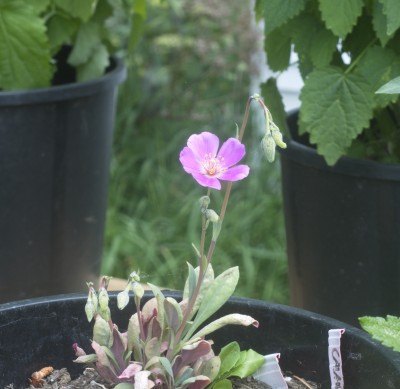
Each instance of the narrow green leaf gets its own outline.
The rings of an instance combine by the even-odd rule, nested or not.
[[[8,90],[23,89],[28,89],[49,86],[52,75],[52,66],[50,60],[50,48],[43,19],[36,15],[34,9],[22,1],[16,0],[12,2],[7,1],[0,4],[0,88]]]
[[[363,329],[370,333],[372,337],[378,340],[384,344],[384,345],[392,348],[396,351],[400,351],[400,318],[395,316],[387,315],[386,319],[382,317],[371,317],[367,316],[359,318],[360,323]]]
[[[77,81],[87,81],[102,76],[105,72],[106,69],[109,64],[109,54],[106,47],[102,44],[97,46],[87,62],[77,67]]]
[[[361,15],[364,4],[363,0],[334,0],[336,1],[328,0],[319,0],[319,6],[322,18],[325,22],[327,27],[336,35],[343,38],[350,32],[356,23],[359,16]]]
[[[387,35],[390,35],[397,31],[400,26],[400,2],[397,0],[379,0],[382,5],[383,3],[383,12],[386,16],[387,20]]]
[[[160,356],[159,361],[164,368],[167,373],[172,379],[174,378],[173,373],[172,367],[170,362],[167,358],[163,357],[161,357]]]
[[[196,284],[197,278],[195,270],[192,265],[188,262],[187,261],[188,271],[188,276],[187,281],[186,281],[183,295],[183,299],[187,299],[189,300],[189,302],[192,297]]]
[[[285,108],[283,102],[282,97],[277,87],[277,80],[274,78],[269,78],[266,82],[261,85],[261,94],[263,97],[264,101],[271,113],[275,124],[278,126],[282,133],[288,134],[288,129],[286,121],[286,115]]]
[[[290,36],[289,37],[284,29],[278,28],[266,36],[265,41],[265,50],[267,54],[267,61],[270,68],[274,71],[282,71],[287,69],[290,63],[291,45],[292,44]]]
[[[264,15],[265,25],[264,29],[266,36],[275,29],[280,27],[284,25],[287,21],[297,15],[304,8],[306,1],[304,0],[264,0]]]
[[[264,16],[264,0],[256,0],[254,6],[254,13],[255,11],[256,21],[259,22]]]
[[[99,0],[54,0],[56,6],[62,9],[68,13],[72,16],[80,19],[85,22],[92,16],[96,8],[97,2]]]
[[[391,80],[387,83],[380,87],[376,92],[378,94],[399,94],[400,92],[400,76]]]
[[[192,326],[185,337],[186,342],[198,327],[221,307],[232,295],[239,279],[239,271],[238,267],[233,267],[225,271],[216,278],[215,279],[205,292],[204,296],[197,313]]]
[[[128,50],[130,51],[134,49],[137,45],[143,33],[144,29],[145,22],[146,16],[146,0],[134,0],[133,4],[131,20],[131,31],[128,44]]]
[[[354,138],[368,125],[373,113],[373,97],[374,91],[369,83],[361,76],[354,74],[347,74],[339,68],[327,67],[327,68],[314,70],[308,77],[306,84],[303,88],[300,97],[302,104],[300,111],[300,119],[301,131],[309,132],[311,142],[317,145],[318,152],[324,156],[329,165],[333,165],[340,156],[344,154]]]

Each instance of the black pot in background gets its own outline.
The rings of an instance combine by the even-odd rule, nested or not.
[[[4,92],[0,92],[0,294],[0,303],[23,298],[81,290],[85,282],[97,278],[100,269],[107,194],[107,189],[117,86],[125,77],[125,68],[119,61],[113,60],[109,70],[103,77],[89,82],[61,84],[72,80],[73,74],[69,70],[66,81],[58,74],[53,82],[58,85],[42,89]]]
[[[282,180],[289,265],[289,278],[291,302],[295,306],[330,316],[349,323],[358,324],[357,318],[364,315],[400,315],[400,165],[389,165],[370,161],[347,158],[341,158],[334,167],[329,167],[313,148],[309,147],[305,138],[297,135],[297,114],[291,114],[287,119],[295,140],[289,140],[287,149],[281,152]]]
[[[248,299],[232,298],[218,313],[217,317],[230,313],[240,313],[254,316],[260,323],[259,329],[236,326],[227,326],[208,337],[214,340],[216,350],[234,340],[238,341],[243,349],[252,348],[262,354],[281,352],[281,368],[304,378],[313,380],[322,384],[322,388],[330,388],[328,365],[328,330],[334,328],[347,328],[342,338],[342,348],[343,370],[346,389],[393,388],[400,388],[400,354],[393,352],[372,340],[365,332],[332,319],[295,308]],[[14,389],[22,388],[30,374],[45,366],[57,368],[67,367],[76,376],[83,367],[73,363],[74,355],[71,344],[77,342],[89,353],[92,325],[87,322],[84,310],[86,299],[84,295],[70,294],[0,305],[0,387],[14,383]],[[126,328],[130,316],[133,312],[132,304],[120,312],[116,307],[116,297],[112,295],[110,305],[113,317],[120,329]],[[180,297],[178,293],[167,293],[173,297]],[[145,300],[150,297],[146,293]]]

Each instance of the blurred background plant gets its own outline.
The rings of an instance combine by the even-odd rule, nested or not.
[[[181,169],[178,157],[189,135],[207,130],[215,131],[222,139],[235,135],[235,123],[241,124],[247,98],[256,91],[250,89],[251,82],[258,78],[260,69],[254,59],[262,44],[262,36],[254,25],[251,4],[246,2],[221,2],[217,0],[167,0],[163,1],[149,0],[147,4],[145,28],[141,41],[134,52],[128,56],[124,53],[129,66],[128,81],[121,87],[111,172],[105,248],[101,273],[124,278],[133,270],[140,269],[144,281],[175,289],[181,289],[186,275],[186,262],[193,259],[192,242],[197,244],[200,236],[200,217],[197,199],[206,193]],[[217,274],[233,264],[240,266],[241,278],[236,294],[284,303],[288,300],[282,203],[280,189],[279,161],[269,165],[261,158],[260,147],[262,123],[257,118],[257,109],[252,113],[253,129],[249,128],[244,140],[247,150],[246,162],[253,169],[248,179],[235,185],[213,262]],[[112,21],[116,39],[124,39],[126,26],[116,18]],[[220,194],[212,192],[213,209],[218,209],[222,201]]]

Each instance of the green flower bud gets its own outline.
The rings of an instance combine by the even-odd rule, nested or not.
[[[125,290],[117,294],[117,305],[120,310],[124,309],[127,305],[129,302],[129,294],[127,290]]]
[[[217,213],[213,210],[212,209],[208,210],[207,208],[207,211],[205,213],[206,218],[211,222],[213,223],[217,223],[219,221],[219,217]]]
[[[199,200],[200,206],[202,210],[204,209],[208,209],[207,208],[210,203],[210,199],[209,196],[202,196]]]
[[[275,152],[276,144],[271,134],[266,134],[263,139],[262,142],[262,146],[264,153],[266,157],[269,162],[273,162],[275,157]]]
[[[101,307],[99,314],[100,312],[101,317],[105,320],[107,321],[111,320],[111,314],[110,310],[108,306],[106,306],[105,309],[102,309]]]
[[[271,131],[271,134],[273,139],[278,147],[285,149],[287,146],[287,145],[284,141],[283,143],[283,138],[282,134],[279,130],[278,127],[274,127]]]
[[[139,283],[137,282],[133,282],[132,285],[132,290],[135,296],[139,298],[140,299],[142,298],[144,294],[144,290],[143,286]]]
[[[129,276],[129,282],[140,282],[140,278],[139,273],[134,271],[135,272],[132,272]]]
[[[103,311],[108,308],[109,297],[106,289],[105,288],[101,288],[99,292],[99,296],[98,299],[100,307],[100,310]]]
[[[85,311],[88,322],[91,322],[96,312],[96,310],[91,299],[88,298],[88,299],[85,306]]]

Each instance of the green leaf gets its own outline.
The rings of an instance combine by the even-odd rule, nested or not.
[[[70,18],[66,18],[59,14],[54,14],[48,21],[47,26],[50,46],[53,52],[57,50],[60,47],[65,44],[70,44],[73,36],[78,28],[78,24],[76,19]]]
[[[336,1],[328,0],[319,0],[319,7],[321,12],[321,16],[327,27],[336,35],[343,38],[350,32],[356,23],[359,16],[361,15],[364,4],[363,0],[334,0]]]
[[[88,62],[97,48],[100,43],[99,30],[98,24],[91,22],[89,22],[80,26],[73,49],[70,54],[68,59],[68,63],[73,66],[77,66],[82,65]]]
[[[96,343],[100,345],[100,346],[111,347],[112,343],[112,332],[111,332],[109,324],[99,315],[96,316],[94,327],[93,330],[93,339]]]
[[[39,15],[41,13],[46,10],[46,8],[50,5],[50,1],[52,0],[33,0],[35,1],[31,1],[30,4],[34,9],[35,13]]]
[[[394,51],[388,48],[385,49],[379,46],[375,46],[368,49],[367,51],[360,61],[354,73],[363,76],[370,84],[373,91],[375,91],[386,82],[388,82],[396,76],[400,74],[400,56]],[[384,107],[398,99],[397,96],[381,95],[375,95],[374,98],[376,107]]]
[[[283,133],[288,134],[288,129],[286,121],[286,114],[285,109],[283,103],[282,97],[277,87],[277,83],[275,78],[269,78],[266,82],[261,85],[261,94],[263,97],[265,103],[272,115],[274,122],[279,128]]]
[[[232,387],[232,383],[231,381],[227,379],[223,379],[223,380],[217,382],[211,386],[214,389],[231,389]]]
[[[383,3],[383,12],[386,16],[387,20],[387,27],[386,31],[388,35],[390,35],[394,33],[400,26],[400,2],[397,0],[379,0],[382,5]]]
[[[300,13],[303,9],[305,5],[306,1],[304,0],[264,0],[264,16],[265,24],[264,29],[266,36],[275,29],[284,25],[287,21],[295,16]]]
[[[72,16],[80,19],[85,22],[88,21],[93,14],[96,8],[97,2],[99,0],[54,0],[56,6],[62,9],[68,13]]]
[[[230,372],[230,376],[236,376],[242,378],[244,378],[252,375],[263,365],[265,361],[264,356],[258,353],[251,349],[245,351],[241,351],[240,359],[234,368]]]
[[[393,34],[388,35],[387,30],[387,18],[383,11],[383,4],[378,1],[374,1],[372,15],[372,22],[374,30],[383,47],[385,46],[389,40],[393,37]]]
[[[168,375],[172,378],[174,378],[172,367],[170,362],[167,358],[163,357],[161,357],[160,356],[159,361],[164,368]]]
[[[120,383],[116,385],[114,389],[134,389],[134,384],[124,383]]]
[[[77,81],[87,81],[102,76],[105,72],[106,69],[109,64],[109,54],[106,47],[102,44],[97,46],[87,62],[77,67]]]
[[[254,10],[256,18],[257,23],[258,22],[263,18],[264,14],[264,0],[256,0],[254,6]]]
[[[337,47],[338,41],[336,36],[330,31],[321,26],[316,32],[311,41],[310,54],[311,60],[315,67],[323,67],[327,65],[331,62],[332,57]]]
[[[209,286],[205,293],[192,326],[190,328],[184,340],[187,341],[188,339],[200,325],[219,309],[232,295],[239,279],[239,270],[237,266],[232,268],[228,269],[218,276]]]
[[[134,49],[137,45],[143,33],[144,29],[145,22],[146,16],[146,0],[135,0],[133,4],[133,10],[131,18],[131,31],[128,44],[128,50],[130,51]]]
[[[353,140],[362,130],[368,126],[373,113],[373,97],[374,91],[369,83],[361,76],[354,74],[348,74],[339,68],[328,67],[323,69],[317,69],[310,74],[302,91],[300,97],[302,104],[300,111],[300,119],[301,131],[309,132],[311,142],[317,145],[318,152],[324,156],[329,165],[333,165],[339,157],[343,155]]]
[[[384,345],[392,348],[396,351],[400,351],[400,318],[395,316],[387,315],[386,319],[381,317],[372,317],[366,316],[359,318],[360,323],[363,329],[370,333],[372,337],[378,340],[384,344]]]
[[[265,50],[267,54],[267,61],[270,68],[274,71],[281,71],[287,69],[290,63],[291,45],[292,44],[290,36],[288,36],[285,30],[280,28],[275,30],[266,36],[265,41]]]
[[[377,94],[399,94],[400,92],[400,76],[391,80],[387,83],[385,84],[376,91]]]
[[[42,19],[35,14],[34,10],[22,1],[14,0],[16,1],[1,1],[0,7],[0,88],[8,90],[37,88],[49,86],[52,75],[52,67],[50,59],[50,48],[46,33],[46,28]]]
[[[229,372],[234,368],[240,357],[240,345],[236,342],[232,342],[222,348],[219,355],[221,362],[219,373],[218,377],[223,378],[229,377]]]

